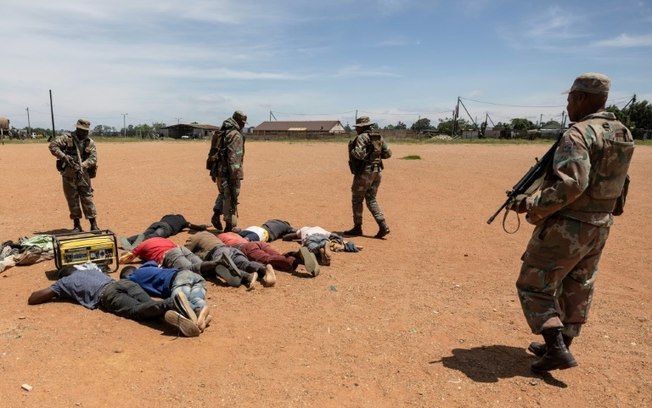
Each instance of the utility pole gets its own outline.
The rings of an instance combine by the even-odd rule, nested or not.
[[[30,137],[31,139],[32,134],[31,130],[31,126],[29,113],[29,109],[27,106],[26,110],[27,114],[28,126],[28,137]]]
[[[126,116],[129,114],[127,113],[123,113],[123,137],[127,138],[126,137]]]
[[[453,113],[453,117],[452,132],[451,137],[455,138],[455,135],[457,126],[457,122],[459,114],[459,110],[460,98],[458,95],[457,102],[455,109]]]
[[[180,121],[180,119],[183,119],[181,117],[177,117],[175,118],[177,121],[177,125],[179,125]]]

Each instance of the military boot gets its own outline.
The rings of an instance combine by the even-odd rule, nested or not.
[[[73,223],[74,221],[72,232],[83,232],[83,230],[81,226],[80,219],[78,218],[73,219]]]
[[[359,236],[363,235],[362,227],[361,224],[357,224],[357,222],[352,229],[348,230],[343,232],[343,235],[348,236]]]
[[[211,219],[211,223],[215,228],[216,230],[221,231],[223,230],[222,224],[220,219],[221,213],[219,212],[214,212],[212,217]]]
[[[529,351],[538,357],[543,357],[546,352],[547,348],[545,343],[537,342],[532,342],[528,347],[528,351]],[[569,336],[562,334],[563,340],[565,345],[569,349],[571,344],[574,338]]]
[[[390,230],[386,222],[384,220],[378,222],[379,230],[375,236],[375,238],[381,239],[390,233]]]
[[[546,351],[542,357],[531,365],[531,370],[535,373],[544,373],[552,370],[561,369],[565,369],[577,366],[577,362],[564,343],[564,340],[561,332],[561,328],[556,328],[554,329],[547,329],[542,332],[545,341]]]
[[[100,229],[97,224],[95,218],[89,218],[90,226],[90,230],[93,231],[99,231]]]

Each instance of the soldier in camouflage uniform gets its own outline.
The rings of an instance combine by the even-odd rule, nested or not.
[[[349,142],[349,167],[354,177],[351,189],[352,193],[352,206],[354,227],[343,234],[356,237],[362,235],[363,207],[363,200],[367,205],[380,229],[374,237],[380,239],[387,235],[390,231],[376,198],[377,192],[381,182],[383,166],[382,159],[391,158],[391,151],[381,135],[372,131],[373,122],[366,116],[358,117],[355,125],[357,136]]]
[[[49,145],[49,150],[57,159],[57,167],[62,177],[64,194],[69,207],[70,217],[73,221],[73,232],[83,232],[80,222],[83,213],[90,223],[90,229],[94,231],[99,229],[96,222],[96,208],[93,201],[93,190],[91,186],[91,178],[95,177],[97,166],[97,155],[95,142],[89,137],[90,121],[83,119],[79,119],[72,134],[66,134],[57,137]]]
[[[224,214],[225,232],[237,230],[237,206],[243,172],[243,162],[245,150],[245,137],[241,132],[247,120],[246,113],[237,110],[232,116],[224,121],[220,130],[213,135],[207,161],[207,167],[210,171],[212,180],[216,182],[219,192],[214,205],[211,222],[217,230],[222,231],[220,216]]]
[[[541,188],[515,206],[518,212],[527,212],[527,220],[536,226],[522,259],[523,263],[516,285],[519,298],[527,321],[533,333],[543,335],[545,343],[531,343],[528,349],[541,358],[532,364],[532,370],[539,373],[557,369],[565,369],[578,365],[568,348],[587,319],[598,269],[598,263],[613,221],[613,216],[622,214],[629,179],[627,174],[634,148],[631,132],[611,113],[604,110],[611,81],[603,74],[589,73],[577,77],[569,91],[567,109],[570,120],[576,122],[562,135],[551,166]]]

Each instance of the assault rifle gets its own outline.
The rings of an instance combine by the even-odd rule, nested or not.
[[[521,196],[530,194],[539,187],[547,171],[550,167],[554,158],[554,154],[561,138],[561,135],[544,155],[541,159],[535,158],[535,163],[519,181],[514,186],[511,191],[506,191],[507,199],[493,215],[487,220],[487,224],[491,224],[500,212],[504,209],[506,209],[503,221],[503,229],[509,233],[505,228],[505,221],[511,207]],[[515,233],[518,229],[518,225],[516,230],[511,233]],[[519,225],[520,227],[520,218]]]

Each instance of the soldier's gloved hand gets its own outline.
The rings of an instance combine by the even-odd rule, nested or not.
[[[67,164],[69,166],[75,170],[75,171],[79,171],[80,168],[78,164],[69,156],[65,156],[65,161]]]
[[[517,200],[513,202],[510,208],[511,210],[516,212],[519,213],[523,213],[527,212],[526,201],[525,199],[520,199],[522,200]]]

